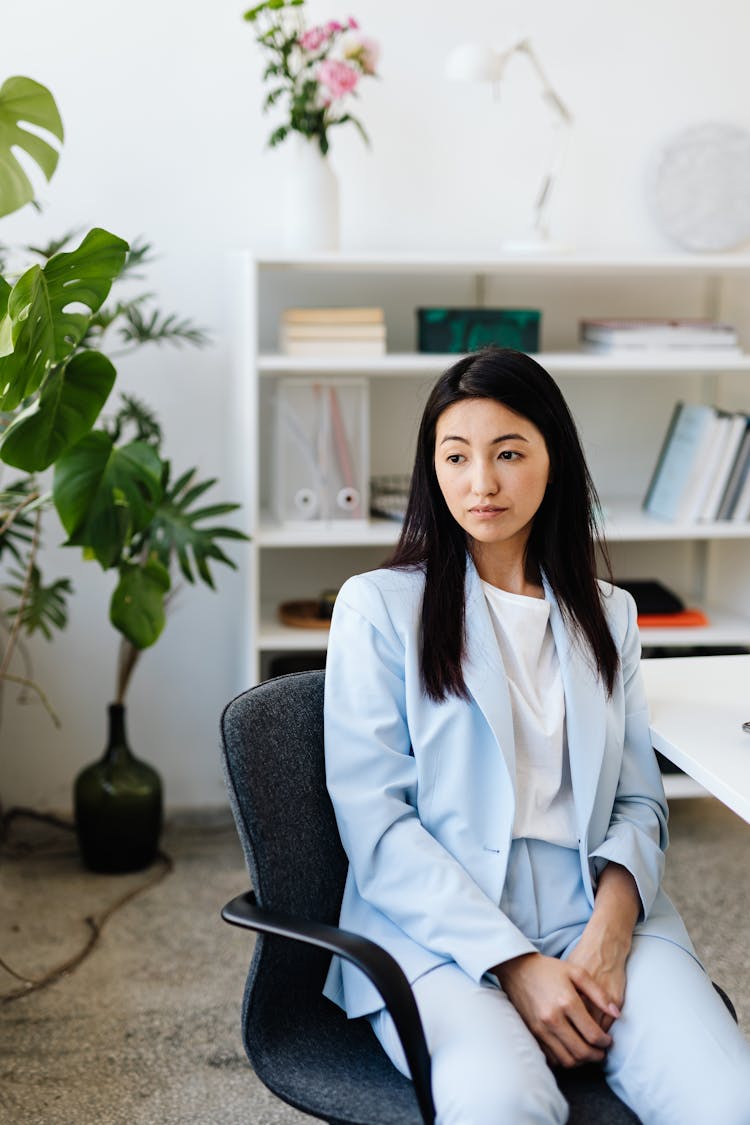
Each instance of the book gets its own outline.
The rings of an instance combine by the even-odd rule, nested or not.
[[[681,521],[685,519],[685,512],[690,508],[703,460],[709,448],[717,412],[712,406],[679,402],[675,407],[643,503],[644,509],[654,516],[671,521]]]
[[[737,333],[733,326],[704,319],[685,319],[589,319],[579,321],[579,337],[586,348],[626,348],[630,347],[658,349],[675,347],[679,348],[724,349],[739,350]]]
[[[743,354],[739,344],[719,344],[716,340],[710,343],[670,341],[658,342],[633,339],[626,342],[609,342],[588,340],[584,338],[581,342],[581,350],[588,354],[608,354],[620,352],[646,354],[655,353],[659,355],[665,353],[674,353],[682,355],[693,355],[699,352],[701,356],[715,354],[718,361],[729,356],[739,356]]]
[[[735,460],[720,506],[717,519],[724,520],[731,519],[738,496],[743,486],[746,474],[750,471],[750,418],[747,418],[745,433]]]
[[[349,324],[332,327],[320,324],[308,325],[282,325],[279,334],[279,348],[282,354],[297,355],[383,354],[386,349],[385,325],[369,324]]]
[[[356,356],[373,356],[385,354],[385,339],[290,339],[285,341],[283,349],[284,354],[294,357],[319,357]]]
[[[715,419],[711,429],[710,439],[706,441],[705,454],[699,469],[695,474],[690,492],[690,498],[685,500],[683,518],[690,523],[699,519],[719,468],[730,423],[730,417],[727,413],[715,409]]]
[[[704,521],[712,521],[717,519],[723,497],[741,445],[747,429],[748,416],[740,412],[726,415],[724,421],[724,436],[719,437],[720,455],[712,473],[707,469],[707,473],[710,477],[710,484],[697,519]]]
[[[332,325],[327,323],[295,323],[282,324],[280,330],[281,338],[301,339],[385,339],[385,325],[373,323],[345,323]]]
[[[738,493],[732,512],[731,518],[733,522],[743,522],[750,518],[750,457],[748,457],[745,464],[743,481]]]
[[[284,309],[282,313],[282,324],[327,324],[331,325],[348,324],[381,324],[384,320],[383,309],[378,307],[294,307]]]

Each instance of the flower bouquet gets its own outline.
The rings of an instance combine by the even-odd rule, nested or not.
[[[376,42],[361,35],[357,21],[350,17],[344,24],[335,20],[306,28],[301,11],[305,0],[266,0],[246,11],[243,18],[258,26],[257,41],[269,60],[262,77],[273,84],[264,101],[263,110],[267,111],[286,98],[288,102],[288,119],[270,134],[269,146],[278,146],[292,131],[316,141],[324,156],[329,150],[328,130],[333,126],[351,122],[358,129],[366,143],[370,143],[361,122],[347,110],[347,101],[356,94],[362,76],[375,76],[380,51]]]

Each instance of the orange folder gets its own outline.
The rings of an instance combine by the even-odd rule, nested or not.
[[[703,612],[694,608],[687,608],[679,612],[666,614],[639,614],[637,618],[638,625],[643,628],[654,627],[688,627],[705,626],[709,624],[709,620]]]

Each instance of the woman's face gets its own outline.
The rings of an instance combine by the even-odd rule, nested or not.
[[[435,446],[435,467],[438,483],[452,516],[472,540],[485,545],[501,544],[524,551],[536,513],[541,505],[549,479],[550,463],[545,441],[541,433],[531,421],[493,400],[472,398],[460,401],[445,409],[438,419]]]

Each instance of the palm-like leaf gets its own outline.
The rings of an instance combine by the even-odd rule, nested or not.
[[[74,591],[70,579],[59,579],[47,586],[43,585],[40,570],[34,565],[31,570],[30,579],[23,603],[20,607],[22,627],[29,636],[38,630],[50,641],[53,629],[63,630],[67,623],[67,597]],[[4,589],[16,596],[19,600],[23,599],[26,577],[24,571],[12,570],[8,573],[14,581],[5,585]],[[15,617],[19,611],[19,606],[9,608],[7,612],[9,617]]]
[[[175,344],[188,343],[195,346],[203,346],[209,341],[205,332],[196,326],[188,319],[179,320],[175,314],[164,315],[158,310],[154,310],[148,315],[143,314],[137,304],[129,304],[122,309],[125,322],[119,331],[121,338],[128,343],[138,344],[167,342]]]
[[[146,443],[155,449],[158,454],[163,438],[162,430],[155,412],[141,400],[132,395],[121,393],[121,400],[122,404],[109,425],[105,429],[115,444],[120,441],[122,435],[129,427],[134,433],[134,440]]]
[[[34,188],[13,151],[19,148],[25,151],[40,168],[47,180],[51,179],[57,165],[59,154],[56,148],[37,134],[22,127],[21,122],[27,123],[44,130],[62,143],[64,135],[63,126],[54,98],[47,88],[28,78],[15,76],[6,80],[0,89],[0,216],[9,214],[34,199]]]
[[[198,499],[216,483],[215,478],[193,483],[198,469],[192,468],[165,489],[164,497],[148,529],[147,537],[150,550],[154,551],[166,568],[175,557],[182,575],[192,584],[198,577],[211,588],[215,588],[209,565],[210,559],[236,569],[236,565],[223,551],[217,541],[221,539],[247,540],[247,536],[239,530],[223,526],[199,526],[206,520],[235,511],[240,505],[233,503],[225,503],[199,508],[193,506]]]
[[[33,520],[29,517],[33,511],[48,504],[50,499],[48,494],[40,496],[36,494],[35,481],[27,476],[14,482],[0,492],[0,527],[5,527],[0,536],[0,559],[6,552],[14,557],[20,566],[26,566],[27,551],[33,540]]]

